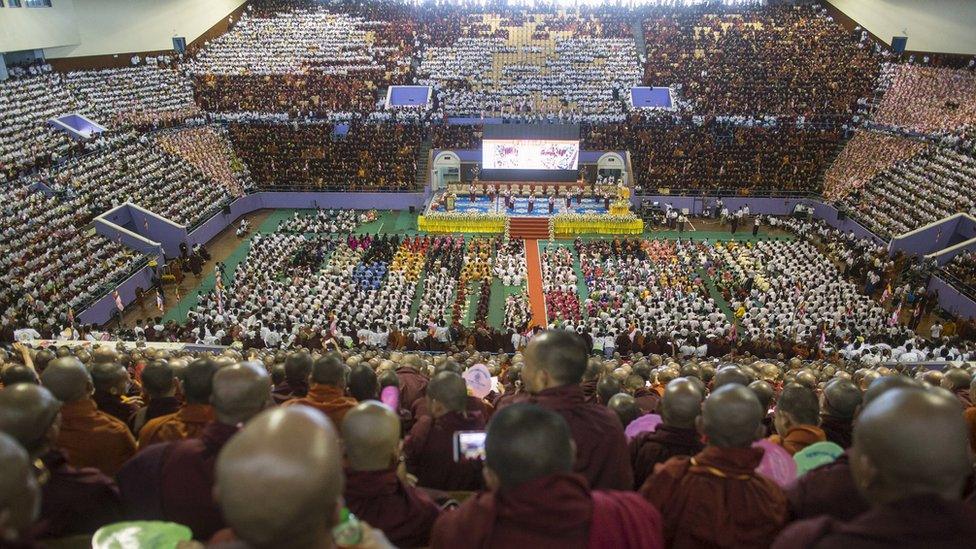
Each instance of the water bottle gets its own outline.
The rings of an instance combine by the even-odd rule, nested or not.
[[[362,525],[355,515],[351,513],[347,507],[343,507],[340,513],[340,521],[332,530],[332,536],[335,543],[338,547],[353,547],[360,544],[363,539]]]

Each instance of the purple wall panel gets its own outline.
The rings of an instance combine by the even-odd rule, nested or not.
[[[78,318],[81,323],[100,325],[109,321],[117,312],[113,296],[110,292],[80,314]],[[132,303],[135,299],[136,288],[147,289],[151,286],[153,267],[146,266],[124,281],[117,289],[124,304]]]
[[[939,295],[939,304],[943,309],[964,319],[971,319],[976,318],[976,302],[960,292],[942,279],[935,276],[931,278],[928,289],[930,291],[938,291]]]

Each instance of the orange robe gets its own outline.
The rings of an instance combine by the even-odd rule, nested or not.
[[[313,384],[305,397],[286,401],[282,406],[304,405],[317,409],[328,417],[338,429],[346,413],[359,403],[356,399],[346,396],[342,390],[334,386],[322,384]]]
[[[111,477],[115,475],[125,461],[129,459],[136,451],[136,444],[126,424],[108,414],[98,410],[94,401],[88,398],[81,400],[65,403],[61,406],[62,422],[57,445],[66,454],[69,465],[77,468],[92,467]]]
[[[818,427],[810,425],[801,425],[790,428],[785,437],[780,437],[777,433],[768,438],[772,442],[782,447],[792,455],[815,443],[826,441],[826,435],[824,431]]]
[[[658,466],[655,473],[647,480],[639,492],[660,511],[664,521],[664,533],[667,546],[673,549],[712,547],[768,547],[787,522],[788,514],[786,498],[781,488],[772,481],[755,472],[763,456],[763,450],[756,448],[722,448],[710,446],[692,457],[675,457]]]
[[[964,418],[969,430],[969,441],[974,453],[976,453],[976,405],[967,409],[964,413]]]
[[[144,425],[139,434],[139,448],[142,449],[157,443],[194,438],[198,438],[207,424],[215,420],[213,408],[207,404],[186,404],[178,412],[153,419]]]

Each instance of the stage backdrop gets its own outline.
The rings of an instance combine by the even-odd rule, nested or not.
[[[484,126],[482,145],[482,164],[479,178],[483,181],[519,181],[523,182],[544,181],[564,182],[576,180],[578,176],[580,125],[544,124],[501,124]]]

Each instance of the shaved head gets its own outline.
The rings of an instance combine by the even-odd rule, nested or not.
[[[486,467],[496,476],[501,487],[514,487],[526,482],[558,473],[568,473],[573,469],[574,451],[569,428],[564,419],[556,413],[530,403],[518,403],[504,408],[496,413],[489,423],[486,440]]]
[[[708,437],[708,444],[719,447],[748,447],[761,436],[763,429],[762,420],[765,414],[755,394],[749,389],[741,385],[731,384],[720,388],[711,394],[702,404],[702,413],[699,423],[700,430]]]
[[[308,377],[313,365],[313,358],[308,352],[300,351],[289,355],[285,361],[284,367],[286,380],[304,383]]]
[[[174,379],[175,381],[175,374],[172,367],[166,361],[155,361],[143,369],[141,374],[142,388],[151,398],[157,398],[169,395],[175,392]]]
[[[621,392],[622,389],[620,381],[611,376],[606,376],[597,383],[597,396],[600,403],[606,405],[613,396]]]
[[[758,399],[764,411],[769,410],[771,404],[775,395],[775,391],[771,384],[763,380],[758,380],[748,385],[748,388],[754,392]]]
[[[358,471],[377,471],[390,469],[396,465],[397,454],[401,430],[400,420],[397,414],[386,405],[376,401],[367,401],[356,406],[347,412],[342,422],[341,430],[349,467]]]
[[[78,359],[68,356],[52,360],[41,375],[41,382],[57,399],[63,402],[72,402],[88,398],[91,394],[93,387],[92,379],[86,368]]]
[[[817,389],[817,379],[815,374],[808,369],[802,369],[795,374],[795,383],[803,386],[811,390]]]
[[[39,380],[34,370],[26,366],[18,364],[11,364],[3,367],[0,371],[0,382],[5,388],[20,383],[29,383],[38,384]]]
[[[714,376],[713,389],[729,384],[736,384],[748,386],[752,378],[736,366],[727,366],[718,370]]]
[[[349,373],[348,388],[350,395],[358,401],[364,401],[378,398],[379,392],[379,383],[376,373],[369,367],[361,364],[353,367]]]
[[[217,421],[229,425],[235,425],[246,422],[265,408],[271,399],[271,380],[262,364],[255,362],[244,362],[220,368],[214,375],[211,400]]]
[[[213,385],[213,378],[217,368],[215,361],[210,358],[199,358],[191,362],[182,373],[183,392],[188,403],[201,404],[209,403],[211,396]]]
[[[866,406],[855,425],[851,458],[851,470],[856,484],[868,500],[876,504],[882,504],[918,494],[936,494],[947,499],[960,500],[965,481],[972,472],[968,446],[968,431],[956,399],[935,392],[898,388],[885,392]]]
[[[128,375],[126,370],[119,364],[112,362],[95,362],[91,369],[91,376],[95,390],[99,392],[112,392],[114,388],[118,392],[124,391],[124,386],[128,380]]]
[[[216,464],[216,493],[224,518],[240,539],[257,548],[313,547],[329,541],[330,531],[337,521],[338,504],[343,490],[342,457],[337,434],[331,422],[320,412],[304,406],[269,409],[253,419],[222,448]]]
[[[428,384],[426,392],[427,397],[443,405],[450,411],[465,411],[467,403],[467,387],[463,378],[459,375],[453,372],[445,371],[433,377]]]
[[[827,383],[821,397],[821,411],[823,415],[840,419],[850,420],[854,417],[862,401],[862,394],[858,387],[850,380],[836,378]]]
[[[678,378],[667,384],[661,403],[661,412],[662,422],[668,426],[687,429],[695,427],[696,421],[701,412],[704,396],[695,383],[685,378]]]
[[[625,428],[634,420],[642,415],[642,411],[635,399],[632,395],[625,393],[619,393],[608,399],[607,407],[616,414],[620,420],[623,427]]]
[[[807,425],[819,425],[819,402],[813,391],[806,386],[794,383],[786,386],[781,393],[777,402],[776,413],[778,418],[785,414],[789,421],[790,426]],[[782,431],[780,435],[786,435]]]
[[[870,385],[863,395],[863,406],[865,407],[878,397],[891,390],[900,388],[907,389],[918,389],[920,390],[924,388],[919,382],[904,376],[897,375],[876,378]]]
[[[973,377],[965,369],[952,367],[945,371],[941,382],[941,386],[951,391],[956,391],[962,389],[968,389],[972,381]]]
[[[23,536],[40,513],[40,489],[36,480],[29,455],[14,438],[0,431],[0,519],[0,532],[15,539]]]
[[[20,384],[0,391],[0,430],[15,438],[33,457],[37,457],[48,449],[50,440],[48,434],[59,414],[61,403],[46,388],[33,384]]]
[[[584,340],[576,333],[565,330],[549,330],[536,335],[530,342],[525,351],[525,363],[522,374],[523,381],[530,392],[536,393],[548,388],[565,385],[579,384],[587,367],[587,350]]]
[[[310,378],[312,382],[341,388],[345,388],[347,367],[338,353],[332,352],[320,358],[313,363]]]

